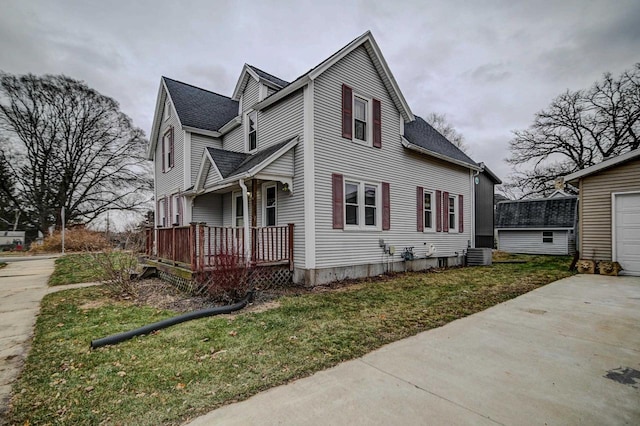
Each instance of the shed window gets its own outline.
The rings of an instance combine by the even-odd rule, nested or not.
[[[553,243],[553,232],[551,231],[543,231],[542,236],[543,237],[542,239],[543,243]]]

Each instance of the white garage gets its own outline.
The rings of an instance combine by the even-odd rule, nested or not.
[[[640,192],[636,193],[629,193],[613,194],[613,217],[612,230],[614,243],[613,246],[613,260],[618,261],[623,268],[623,272],[635,275],[640,275]]]

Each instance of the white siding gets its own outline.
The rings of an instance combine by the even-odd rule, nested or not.
[[[207,168],[206,173],[205,188],[207,188],[222,180],[222,178],[219,174],[217,170],[212,166],[210,162],[208,162],[209,166]]]
[[[553,231],[553,243],[543,243],[543,230],[498,230],[498,249],[504,251],[511,253],[534,254],[559,255],[565,255],[570,254],[568,236],[568,231],[564,230],[559,230]]]
[[[222,196],[218,194],[205,194],[195,198],[193,205],[193,210],[192,222],[205,222],[210,226],[222,226],[223,223],[222,218]]]
[[[304,149],[302,145],[304,142],[301,135],[301,140],[297,146],[293,149],[294,165],[294,172],[292,194],[287,194],[282,192],[279,185],[278,198],[278,224],[285,225],[283,224],[294,223],[294,264],[296,268],[304,268],[305,262],[305,230],[304,211],[305,207],[304,202],[304,172],[303,168],[304,164],[303,153],[304,155]]]
[[[223,149],[225,150],[239,152],[245,152],[244,126],[242,125],[235,128],[228,133],[223,136]]]
[[[436,245],[437,256],[453,256],[455,252],[465,250],[471,237],[471,218],[470,201],[473,196],[468,169],[411,152],[402,147],[399,131],[400,115],[387,92],[365,49],[361,46],[315,80],[315,137],[316,239],[317,267],[322,268],[382,262],[383,256],[378,240],[382,238],[388,244],[396,246],[395,260],[400,260],[399,254],[404,247],[414,246],[414,252],[419,256],[424,256],[430,244]],[[391,229],[387,231],[353,231],[332,229],[332,196],[331,173],[338,173],[356,179],[390,183]],[[354,93],[381,100],[382,110],[382,149],[364,146],[343,138],[341,130],[341,89],[343,83],[353,87]],[[422,186],[426,189],[441,190],[464,195],[464,233],[423,233],[416,230],[416,186]]]
[[[156,148],[154,165],[156,178],[156,194],[158,198],[172,193],[183,188],[183,184],[184,176],[183,172],[184,162],[184,151],[183,147],[184,133],[181,129],[180,124],[174,111],[172,111],[171,117],[167,120],[162,119]],[[170,170],[164,173],[162,170],[162,147],[164,134],[168,130],[170,126],[173,126],[174,148],[174,167]],[[165,107],[160,113],[160,117],[163,117]]]
[[[259,98],[259,84],[256,80],[249,76],[248,82],[244,90],[243,95],[243,103],[242,107],[244,112],[250,109],[258,102]]]
[[[222,142],[220,139],[192,133],[191,136],[191,181],[189,186],[194,184],[200,165],[205,148],[208,147],[222,149]]]
[[[268,174],[278,174],[288,176],[292,175],[294,168],[294,150],[292,149],[283,155],[275,161],[261,171],[261,173]]]
[[[298,135],[302,136],[303,126],[303,92],[299,91],[298,93],[290,97],[263,111],[259,111],[257,119],[258,121],[258,149],[261,150],[267,147],[284,141]]]
[[[232,211],[232,193],[230,192],[221,195],[222,200],[223,222],[222,226],[228,227],[233,226]]]

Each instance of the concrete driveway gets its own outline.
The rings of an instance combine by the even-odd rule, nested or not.
[[[532,425],[575,424],[606,425],[640,424],[640,278],[580,275],[561,280],[485,311],[386,346],[365,356],[292,383],[269,390],[242,402],[223,407],[193,421],[190,425],[299,425],[481,424]]]

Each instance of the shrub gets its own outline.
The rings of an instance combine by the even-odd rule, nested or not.
[[[249,281],[248,270],[236,250],[231,249],[226,251],[220,250],[215,256],[213,264],[213,269],[203,272],[197,276],[200,291],[205,294],[213,300],[228,303],[237,301],[245,297],[249,289]]]
[[[105,239],[103,234],[99,232],[89,230],[85,228],[78,227],[65,230],[65,251],[97,251],[109,248],[109,242]],[[46,237],[41,245],[32,244],[30,250],[33,253],[62,252],[62,237],[60,231],[56,231],[51,235]]]

